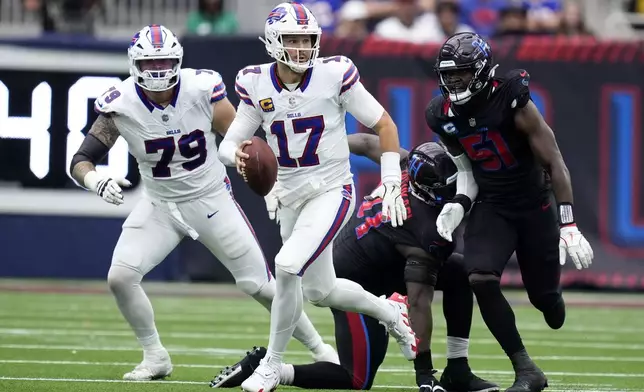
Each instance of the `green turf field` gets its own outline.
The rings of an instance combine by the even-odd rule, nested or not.
[[[11,281],[0,281],[0,391],[205,391],[209,380],[221,367],[235,363],[252,345],[266,345],[269,317],[267,312],[251,300],[237,296],[235,287],[199,285],[146,285],[156,311],[157,324],[163,341],[172,356],[175,369],[171,378],[153,383],[124,383],[120,378],[141,360],[141,354],[134,338],[102,283],[70,283]],[[517,304],[515,308],[518,322],[527,348],[549,377],[551,386],[547,391],[644,391],[644,295],[567,294],[569,309],[567,323],[561,331],[549,331],[538,312],[529,306]],[[469,355],[474,369],[479,375],[508,387],[514,381],[510,364],[482,322],[476,307]],[[379,371],[374,388],[378,390],[415,390],[412,365],[403,359],[392,341],[387,359]],[[445,339],[444,324],[438,302],[434,309],[437,314],[433,348],[436,367],[444,367]],[[333,326],[329,310],[307,306],[306,310],[326,340],[333,343]],[[292,341],[287,359],[293,363],[307,363],[311,357],[299,343]],[[524,302],[522,293],[512,293],[513,302]]]

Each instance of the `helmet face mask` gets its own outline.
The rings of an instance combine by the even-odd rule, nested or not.
[[[133,37],[128,53],[130,64],[130,75],[134,77],[137,85],[146,90],[154,92],[159,92],[169,90],[179,82],[179,76],[183,55],[183,49],[175,34],[165,27],[157,25],[151,25],[144,28]]]
[[[269,13],[265,26],[265,36],[259,38],[265,45],[268,54],[277,61],[287,66],[296,73],[302,73],[313,66],[319,54],[320,41],[322,32],[314,16],[304,5],[297,3],[281,3]]]
[[[483,38],[473,33],[459,33],[449,38],[440,49],[435,66],[435,70],[438,76],[440,89],[443,95],[453,103],[458,105],[467,103],[475,95],[482,91],[494,76],[496,66],[492,66],[492,55],[490,46]]]

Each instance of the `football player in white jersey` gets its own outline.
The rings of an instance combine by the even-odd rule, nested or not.
[[[127,180],[112,178],[94,168],[121,135],[126,140],[130,151],[137,160],[145,194],[124,223],[122,232],[114,251],[108,277],[108,283],[121,312],[133,330],[144,351],[143,361],[132,371],[124,375],[124,379],[141,381],[164,377],[172,372],[172,365],[167,351],[162,344],[155,326],[153,309],[140,284],[143,277],[158,264],[187,236],[200,241],[217,257],[234,276],[237,287],[269,309],[275,292],[275,285],[251,226],[233,196],[224,165],[218,160],[214,131],[224,135],[235,116],[235,109],[227,98],[225,86],[219,74],[210,70],[181,69],[183,49],[174,33],[162,26],[152,25],[144,28],[134,36],[128,51],[131,77],[110,89],[95,101],[95,109],[99,115],[72,161],[70,170],[74,179],[109,203],[118,205],[123,203],[122,187],[131,185]],[[296,337],[312,351],[315,360],[338,362],[338,357],[333,348],[323,342],[307,317],[298,318]]]
[[[341,56],[318,59],[321,31],[314,17],[306,7],[297,3],[282,3],[272,10],[267,19],[263,39],[268,53],[276,62],[242,69],[237,76],[236,91],[241,99],[236,116],[220,146],[220,157],[224,163],[236,167],[242,174],[248,155],[241,151],[259,126],[263,127],[269,144],[278,159],[278,181],[267,198],[269,211],[278,215],[283,245],[275,260],[276,268],[277,293],[272,307],[270,336],[267,355],[251,377],[244,381],[242,388],[249,392],[272,391],[279,383],[282,370],[282,357],[302,310],[303,294],[312,304],[365,314],[380,320],[397,340],[406,358],[412,361],[416,354],[416,338],[409,325],[405,300],[397,301],[376,297],[351,280],[336,279],[332,258],[332,241],[351,215],[355,204],[345,120],[347,112],[379,135],[382,150],[381,163],[382,185],[370,196],[382,203],[383,220],[395,226],[403,224],[407,212],[400,194],[401,174],[397,128],[389,115],[360,82],[357,68],[348,58]],[[275,212],[271,205],[280,205]]]

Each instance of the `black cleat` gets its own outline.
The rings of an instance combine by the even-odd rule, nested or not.
[[[451,392],[495,392],[500,391],[500,387],[498,385],[480,378],[474,374],[465,362],[464,366],[452,366],[448,365],[444,370],[439,381],[446,391]]]
[[[231,388],[241,386],[242,382],[251,376],[256,368],[259,366],[260,361],[266,354],[267,350],[263,347],[253,347],[242,360],[235,364],[227,367],[222,370],[219,375],[214,378],[210,383],[210,388]]]
[[[434,369],[430,375],[423,376],[423,380],[420,384],[419,388],[419,392],[447,392],[441,384],[433,375],[436,371]]]
[[[519,371],[515,377],[515,381],[513,385],[504,392],[540,392],[549,386],[546,376],[540,369],[537,368],[532,370]]]

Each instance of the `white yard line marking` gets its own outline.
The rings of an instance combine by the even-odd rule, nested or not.
[[[69,382],[92,383],[137,383],[170,384],[199,385],[206,385],[209,383],[203,381],[171,380],[159,380],[142,382],[134,381],[117,380],[107,379],[82,379],[60,378],[40,378],[18,377],[6,377],[0,376],[0,381],[25,381],[32,382],[36,381],[43,382]],[[601,389],[596,389],[601,386],[590,387],[593,389],[577,389],[575,388],[582,387],[576,384],[565,384],[576,389],[573,389],[569,388],[563,389],[548,389],[549,392],[610,392],[614,391],[629,392],[644,392],[643,390],[627,389],[622,388],[618,389],[613,388]],[[376,385],[371,388],[378,389],[416,389],[416,386],[390,385]]]
[[[0,328],[0,336],[4,335],[11,336],[101,336],[110,337],[132,336],[132,331],[98,330],[56,329]],[[525,343],[536,347],[541,346],[552,347],[575,348],[626,350],[634,350],[639,351],[644,350],[644,344],[630,343],[589,342],[585,341],[563,341],[541,340],[524,339]],[[267,335],[263,334],[229,333],[208,333],[186,332],[169,332],[162,334],[164,338],[189,339],[253,340],[261,341],[265,341]],[[498,342],[494,339],[488,338],[475,338],[476,345],[493,345],[497,346]],[[446,339],[436,337],[432,341],[436,343],[446,343]],[[327,340],[332,340],[333,336],[322,336]]]

